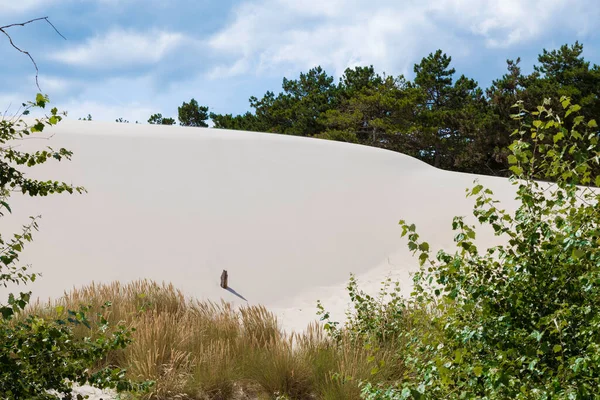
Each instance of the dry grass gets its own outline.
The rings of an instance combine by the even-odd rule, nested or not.
[[[234,308],[226,303],[201,302],[188,299],[171,285],[161,285],[148,281],[139,281],[127,284],[92,285],[69,293],[55,303],[33,305],[30,312],[51,317],[57,304],[69,309],[77,309],[81,305],[91,305],[90,317],[102,311],[113,326],[122,323],[135,330],[133,343],[126,350],[113,353],[106,362],[127,368],[130,378],[156,380],[153,391],[146,395],[146,399],[267,399],[272,398],[307,399],[360,399],[358,382],[365,379],[376,380],[392,380],[401,377],[402,367],[393,360],[394,348],[370,351],[343,338],[338,344],[329,339],[318,325],[310,325],[304,333],[285,335],[278,326],[276,317],[261,306]],[[373,376],[373,365],[383,360],[381,369]],[[80,337],[90,333],[82,327],[76,332]],[[110,301],[113,305],[105,310],[101,306]]]

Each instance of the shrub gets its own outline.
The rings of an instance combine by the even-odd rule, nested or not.
[[[363,387],[363,397],[367,399],[447,398],[474,399],[515,399],[594,398],[600,386],[600,227],[599,192],[588,185],[600,186],[600,178],[592,173],[600,158],[597,124],[578,115],[579,107],[562,97],[562,110],[556,111],[548,108],[549,101],[530,113],[519,104],[514,118],[521,121],[521,127],[512,134],[517,138],[510,147],[511,178],[520,204],[514,214],[502,210],[490,191],[477,183],[467,194],[475,198],[474,215],[480,223],[490,225],[506,243],[480,252],[475,243],[476,230],[461,217],[455,217],[452,225],[458,250],[453,254],[441,250],[433,258],[428,244],[420,240],[414,225],[401,221],[404,236],[408,237],[408,246],[418,257],[422,266],[415,278],[414,292],[407,303],[428,309],[432,324],[429,330],[410,330],[400,335],[411,340],[401,349],[414,376],[388,388],[367,382]]]

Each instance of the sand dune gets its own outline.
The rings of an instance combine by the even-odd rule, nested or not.
[[[276,312],[287,329],[301,329],[314,318],[317,298],[341,317],[348,301],[344,289],[350,273],[356,273],[366,289],[375,291],[388,273],[400,279],[406,291],[410,286],[409,274],[417,265],[400,237],[399,219],[411,220],[434,249],[452,246],[451,217],[471,214],[472,199],[465,199],[465,190],[475,179],[494,190],[505,206],[514,208],[514,190],[507,180],[438,170],[409,156],[378,149],[329,141],[268,134],[209,129],[72,121],[65,121],[50,131],[54,135],[50,141],[23,140],[23,147],[50,145],[74,150],[73,162],[38,167],[33,171],[36,177],[59,178],[87,187],[89,194],[32,199],[16,196],[12,201],[15,214],[2,222],[7,230],[23,223],[28,215],[43,215],[35,242],[25,251],[23,260],[45,275],[30,287],[36,297],[58,297],[64,290],[92,282],[128,281],[143,278],[170,282],[196,298],[265,305]],[[219,288],[219,277],[223,268],[229,271],[231,292]],[[488,230],[478,240],[484,245],[496,242]]]

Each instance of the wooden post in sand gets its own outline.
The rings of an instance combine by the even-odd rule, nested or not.
[[[221,281],[220,285],[223,289],[227,289],[228,287],[228,274],[226,270],[223,270],[222,274],[221,275]]]

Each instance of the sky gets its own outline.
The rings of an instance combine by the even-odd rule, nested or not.
[[[600,65],[600,2],[594,0],[212,0],[0,0],[0,26],[47,16],[66,39],[61,38],[45,21],[8,29],[16,45],[30,53],[39,67],[39,83],[43,93],[48,94],[53,104],[75,119],[91,114],[94,120],[112,121],[117,118],[145,123],[153,112],[176,118],[178,105],[193,98],[217,113],[242,113],[249,110],[248,98],[253,95],[260,97],[268,90],[280,92],[282,77],[293,78],[319,64],[337,80],[348,66],[373,65],[378,72],[413,78],[413,65],[438,48],[450,55],[458,76],[463,74],[478,81],[483,88],[506,72],[506,60],[521,57],[524,72],[530,72],[541,49],[554,49],[577,40],[584,44],[584,58]],[[0,80],[0,108],[12,110],[36,95],[35,69],[28,58],[12,49],[6,37],[0,37],[0,59],[3,65]]]

